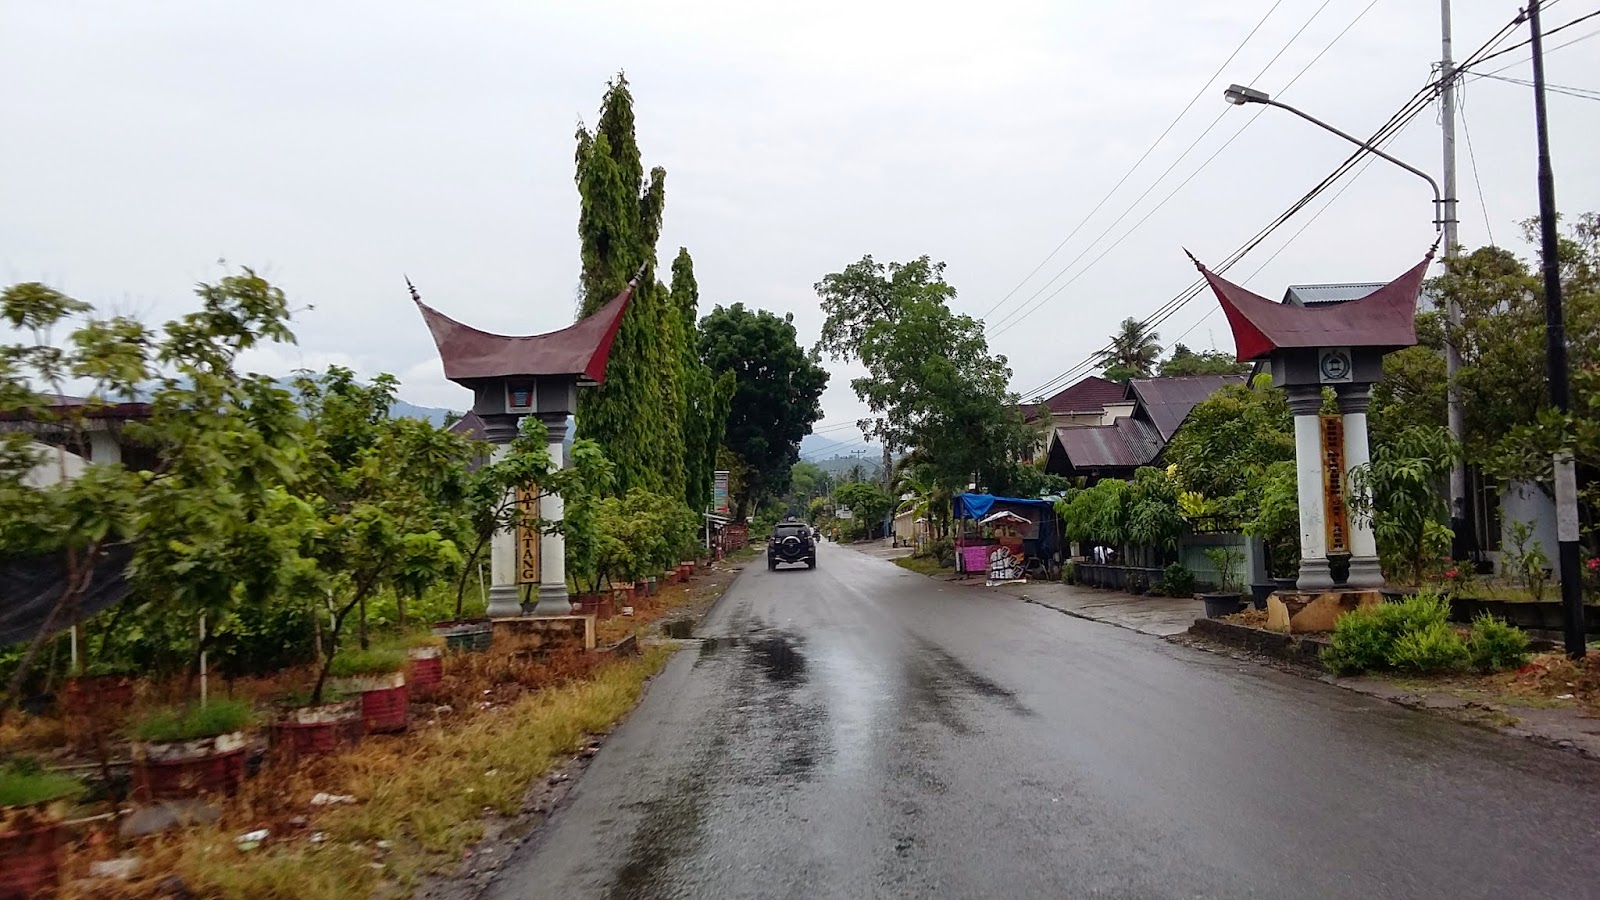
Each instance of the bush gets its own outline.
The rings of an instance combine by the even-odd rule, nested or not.
[[[1523,631],[1490,614],[1484,613],[1474,619],[1467,644],[1473,667],[1485,672],[1491,672],[1520,667],[1526,663],[1529,657],[1529,639]]]
[[[1394,640],[1381,612],[1390,605],[1376,607],[1363,607],[1346,613],[1337,620],[1328,648],[1323,651],[1321,658],[1325,666],[1335,673],[1342,675],[1357,674],[1387,665],[1389,652]]]
[[[925,556],[934,559],[942,568],[954,565],[955,550],[953,542],[950,538],[940,538],[935,540],[928,541],[918,555]]]
[[[18,759],[0,768],[0,809],[11,807],[28,807],[74,797],[84,789],[84,785],[75,778],[61,773],[45,771],[34,761]]]
[[[133,736],[138,741],[181,741],[215,736],[241,730],[253,722],[254,714],[250,705],[242,700],[218,699],[205,705],[157,710],[134,725]]]
[[[368,650],[362,650],[354,648],[339,651],[332,660],[329,669],[329,674],[334,677],[346,677],[387,674],[400,671],[406,666],[406,654],[404,648],[392,647],[374,647]]]
[[[1455,628],[1445,622],[1434,622],[1424,628],[1403,633],[1394,644],[1389,653],[1389,664],[1398,669],[1419,673],[1446,672],[1464,669],[1470,661],[1470,656],[1466,645]]]
[[[1196,581],[1194,573],[1180,563],[1173,563],[1166,567],[1161,580],[1156,587],[1160,594],[1171,597],[1189,597],[1195,593]]]

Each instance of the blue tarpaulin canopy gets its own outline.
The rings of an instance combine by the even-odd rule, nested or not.
[[[1053,501],[1041,499],[1016,498],[996,496],[990,494],[963,493],[954,495],[952,503],[952,514],[959,519],[963,518],[980,519],[989,514],[996,503],[1041,508],[1048,510],[1053,509]]]

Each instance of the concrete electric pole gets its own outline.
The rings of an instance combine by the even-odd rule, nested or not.
[[[1441,90],[1441,119],[1443,151],[1443,201],[1441,205],[1441,223],[1446,269],[1458,254],[1457,181],[1455,124],[1457,75],[1452,54],[1451,0],[1441,0],[1441,60],[1439,70]],[[1446,297],[1445,312],[1448,327],[1445,345],[1447,372],[1447,425],[1452,438],[1459,444],[1464,443],[1465,433],[1459,385],[1460,354],[1455,340],[1461,321],[1459,306],[1454,297]],[[1459,457],[1449,475],[1451,527],[1454,533],[1452,557],[1457,560],[1467,559],[1477,549],[1475,528],[1469,512],[1466,464]]]

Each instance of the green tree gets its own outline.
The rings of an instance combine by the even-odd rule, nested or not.
[[[1448,526],[1448,494],[1441,489],[1460,451],[1446,430],[1436,426],[1418,425],[1403,430],[1390,441],[1373,447],[1371,463],[1351,471],[1350,500],[1353,514],[1370,521],[1384,565],[1390,572],[1407,571],[1419,585],[1429,564],[1448,553],[1452,534]]]
[[[829,377],[814,354],[800,349],[791,315],[781,318],[769,312],[748,310],[741,302],[728,307],[717,306],[701,323],[701,360],[710,371],[732,372],[734,385],[723,444],[744,464],[741,490],[734,497],[737,515],[742,518],[760,501],[779,496],[788,488],[791,467],[799,459],[799,442],[821,416],[820,398]]]
[[[1173,346],[1170,357],[1160,363],[1157,373],[1160,377],[1244,374],[1251,372],[1250,364],[1240,362],[1231,354],[1218,351],[1204,351],[1197,354],[1181,342]]]
[[[201,648],[194,620],[206,613],[217,626],[241,603],[259,599],[306,574],[297,554],[311,520],[287,490],[301,475],[303,425],[288,394],[265,377],[240,375],[234,367],[240,352],[267,343],[291,341],[288,306],[283,293],[247,269],[197,289],[200,308],[166,324],[158,335],[128,317],[95,318],[91,306],[39,283],[18,284],[0,292],[0,317],[25,339],[0,347],[0,413],[35,423],[35,429],[0,432],[0,557],[55,560],[63,571],[40,635],[24,651],[0,706],[11,704],[48,634],[77,619],[78,606],[101,564],[131,557],[131,575],[145,616],[177,622],[191,661]],[[126,439],[155,450],[154,470],[137,470],[121,463],[91,460],[80,475],[40,487],[31,476],[40,459],[36,436],[88,459],[88,430],[95,407],[135,397],[154,386],[149,420],[125,426]],[[82,407],[57,404],[70,379],[89,395]]]
[[[617,295],[636,274],[641,278],[614,342],[604,384],[583,393],[577,418],[577,436],[594,440],[615,466],[618,491],[638,487],[681,494],[685,492],[681,359],[676,340],[688,338],[672,320],[669,294],[652,275],[664,206],[665,169],[654,167],[646,180],[634,127],[633,102],[626,78],[620,74],[608,85],[593,132],[580,124],[576,136],[576,180],[581,200],[578,228],[582,262],[580,315],[588,315]]]
[[[332,367],[320,377],[303,376],[295,382],[312,429],[307,446],[308,476],[298,486],[304,500],[314,511],[319,523],[307,554],[315,560],[331,599],[333,618],[326,655],[313,692],[312,703],[319,703],[347,616],[358,610],[357,635],[366,648],[365,604],[380,589],[442,580],[458,572],[463,560],[452,537],[466,530],[461,519],[467,494],[466,465],[473,451],[462,438],[422,420],[388,417],[398,382],[383,374],[363,386],[348,369]]]
[[[1147,326],[1133,318],[1127,318],[1121,323],[1117,332],[1112,335],[1109,347],[1098,355],[1097,362],[1106,367],[1102,375],[1112,381],[1125,382],[1133,378],[1149,377],[1154,371],[1162,350],[1158,334],[1149,330]]]
[[[680,412],[684,445],[684,497],[690,509],[702,511],[711,505],[717,449],[721,446],[736,381],[730,372],[714,373],[700,358],[700,334],[697,322],[699,293],[691,258],[686,248],[681,248],[672,265],[671,302],[678,333],[679,367],[681,371]]]
[[[1259,479],[1272,463],[1295,459],[1292,416],[1283,392],[1272,388],[1268,377],[1261,375],[1253,386],[1227,385],[1194,407],[1165,450],[1165,460],[1176,467],[1184,488],[1221,503],[1232,514],[1248,514],[1254,507]]]
[[[880,263],[867,255],[838,272],[827,275],[814,285],[825,318],[817,348],[840,361],[858,360],[862,343],[869,329],[880,323],[897,321],[905,308],[920,302],[928,301],[945,306],[955,295],[955,289],[944,280],[945,262],[933,262],[925,255],[907,263]]]
[[[880,528],[886,515],[893,507],[893,501],[878,485],[866,482],[853,482],[842,485],[835,489],[833,496],[835,508],[850,508],[853,519],[861,531],[870,536],[874,529]]]

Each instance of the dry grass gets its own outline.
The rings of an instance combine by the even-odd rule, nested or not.
[[[1265,628],[1268,620],[1267,610],[1250,607],[1242,611],[1222,617],[1223,621],[1254,628]]]
[[[487,653],[451,655],[438,699],[449,711],[415,724],[408,735],[368,737],[355,751],[290,767],[274,761],[226,806],[219,824],[149,841],[137,846],[147,878],[115,887],[85,882],[68,885],[62,898],[153,897],[161,878],[175,874],[199,896],[315,900],[400,893],[421,874],[453,866],[482,831],[481,816],[488,812],[515,814],[529,785],[556,762],[580,748],[587,735],[606,731],[636,703],[645,683],[671,655],[668,647],[648,647],[642,656],[593,666],[591,654],[537,656],[512,643]],[[81,877],[91,860],[117,855],[106,842],[92,839],[74,850],[67,871]],[[266,847],[244,854],[233,846],[236,835],[264,826],[273,834]],[[319,791],[355,796],[359,802],[351,806],[311,807],[310,798]],[[310,819],[303,829],[290,824],[295,815]],[[324,843],[310,843],[313,831],[327,835]],[[388,850],[379,850],[377,841],[392,842]]]

